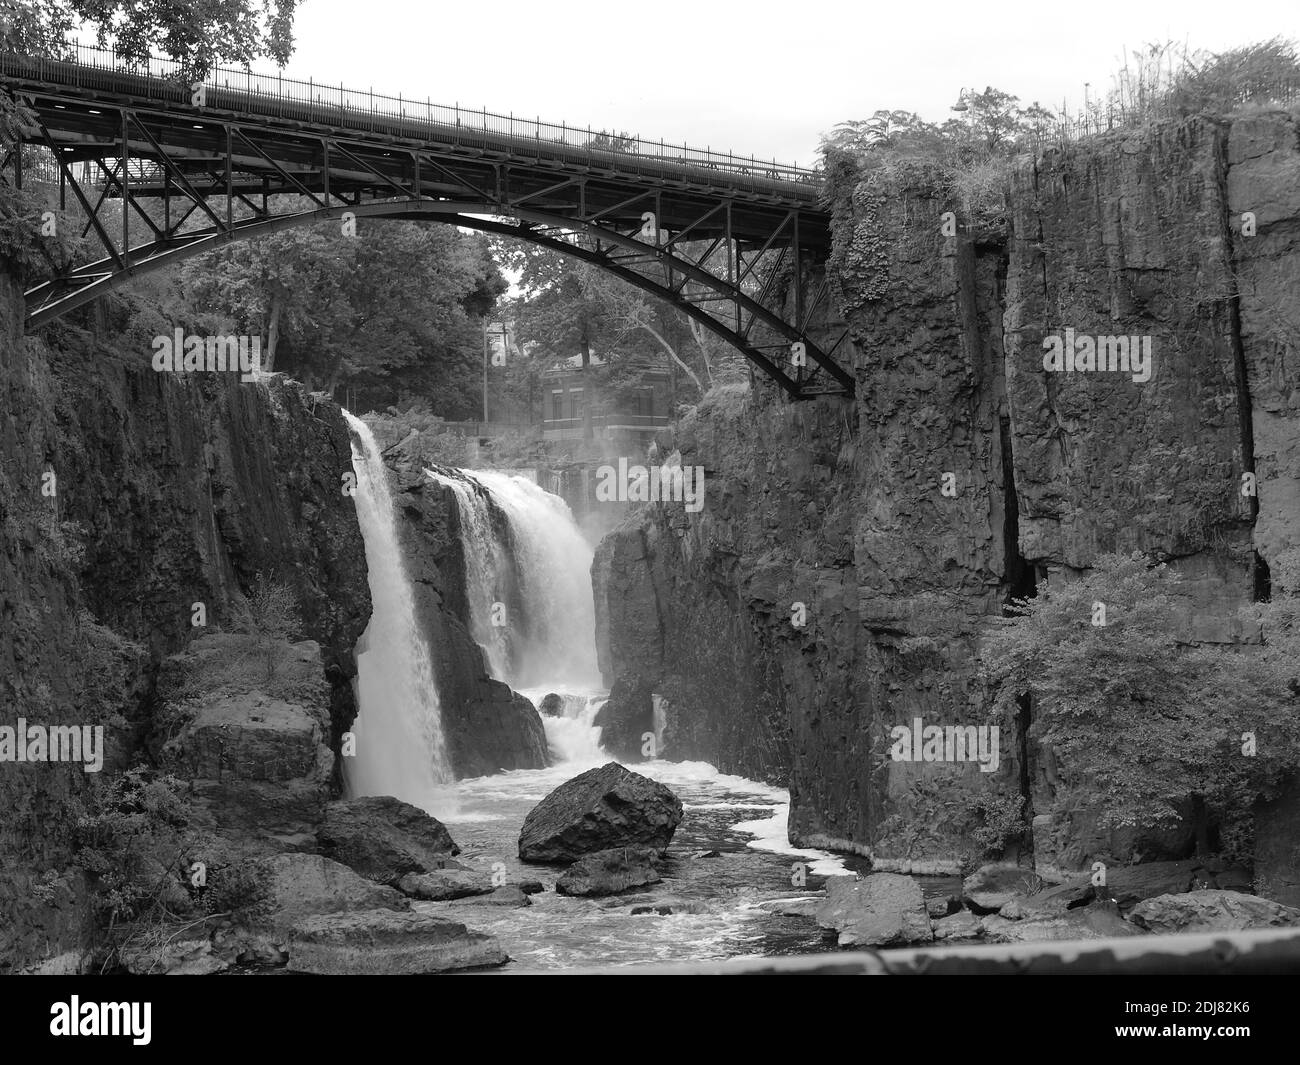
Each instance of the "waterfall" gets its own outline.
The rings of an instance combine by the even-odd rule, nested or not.
[[[609,760],[600,743],[602,729],[594,724],[595,717],[608,700],[608,695],[604,691],[590,694],[561,694],[562,704],[561,712],[553,716],[543,714],[543,722],[553,762],[580,765],[599,765]],[[531,689],[521,692],[540,708],[543,699],[550,693],[545,689]]]
[[[490,673],[528,697],[538,708],[549,694],[561,697],[561,713],[542,715],[548,742],[555,761],[596,764],[605,759],[594,718],[606,700],[596,662],[594,605],[590,573],[593,552],[564,500],[538,486],[532,477],[505,470],[425,470],[429,476],[454,491],[459,511],[471,632],[484,651]]]
[[[440,787],[453,779],[442,726],[439,696],[431,657],[416,620],[414,596],[401,553],[387,473],[377,442],[366,423],[343,411],[353,434],[353,466],[358,482],[354,500],[365,547],[372,604],[371,619],[359,645],[357,690],[359,710],[353,730],[356,740],[356,755],[343,758],[348,795],[391,795],[432,812]]]
[[[426,474],[455,490],[460,510],[471,624],[476,639],[484,648],[494,675],[516,688],[561,687],[568,691],[591,691],[601,686],[595,653],[595,619],[590,570],[594,554],[564,501],[523,477],[499,470],[454,471],[468,483],[426,469]],[[492,505],[505,517],[505,530],[492,518]]]
[[[465,573],[466,597],[470,606],[471,635],[484,651],[489,672],[494,678],[508,680],[510,673],[510,644],[507,627],[492,624],[491,604],[512,598],[504,587],[498,588],[498,581],[512,575],[510,561],[495,527],[486,489],[469,479],[443,475],[427,469],[427,474],[453,491],[456,497],[461,530]]]

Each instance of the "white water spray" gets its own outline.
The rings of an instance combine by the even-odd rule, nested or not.
[[[371,620],[359,644],[357,688],[359,711],[353,730],[356,738],[356,755],[343,759],[348,795],[391,795],[436,814],[435,806],[446,806],[438,787],[452,782],[452,774],[444,736],[436,679],[429,651],[417,625],[413,592],[402,558],[387,473],[377,442],[366,423],[345,411],[344,415],[353,432],[353,465],[358,483],[354,501],[365,546],[372,603]]]

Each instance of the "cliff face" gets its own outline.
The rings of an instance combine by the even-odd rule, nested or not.
[[[1022,735],[1002,737],[998,770],[889,759],[891,726],[981,722],[987,695],[974,684],[980,645],[1010,596],[1030,594],[1041,577],[1084,572],[1103,552],[1145,550],[1166,559],[1187,578],[1186,635],[1223,643],[1245,638],[1233,614],[1268,588],[1268,560],[1294,548],[1298,483],[1294,358],[1300,331],[1294,305],[1300,211],[1300,148],[1294,116],[1277,111],[1220,123],[1196,119],[1050,151],[1014,171],[1004,219],[964,218],[942,176],[921,165],[882,168],[832,180],[836,241],[830,271],[856,343],[854,409],[820,421],[817,407],[783,411],[758,396],[724,415],[705,406],[670,444],[708,470],[707,506],[695,515],[678,506],[648,507],[601,546],[596,569],[606,675],[667,695],[695,742],[664,752],[753,773],[755,734],[787,735],[789,766],[767,765],[792,786],[791,840],[871,854],[881,868],[939,872],[980,856],[972,834],[1019,811],[1041,872],[1081,868],[1097,854],[1115,860],[1182,855],[1190,836],[1098,831],[1085,784],[1071,781]],[[1151,379],[1118,372],[1045,373],[1042,339],[1065,332],[1150,339]],[[1279,854],[1294,836],[1295,810],[1282,803],[1259,816],[1260,839]],[[794,633],[786,620],[794,600],[810,603],[810,628]],[[1243,473],[1259,476],[1258,501],[1240,491]],[[783,438],[778,427],[801,419],[809,432]],[[944,236],[946,211],[958,212],[958,234]]]
[[[318,644],[323,698],[332,720],[334,746],[355,715],[351,685],[354,645],[370,614],[364,551],[351,498],[343,493],[343,474],[351,470],[350,443],[339,409],[283,379],[242,385],[234,375],[155,373],[145,352],[120,355],[68,324],[52,327],[46,340],[22,336],[22,289],[15,277],[0,273],[0,619],[0,691],[4,722],[104,725],[107,773],[130,764],[152,737],[159,663],[204,633],[230,624],[239,591],[256,585],[257,575],[290,585],[302,615],[304,636]],[[0,771],[0,967],[51,957],[75,945],[85,928],[84,889],[68,868],[69,801],[85,788],[88,775],[75,763],[5,763]],[[192,624],[199,603],[206,612],[206,627]]]
[[[850,765],[857,740],[839,719],[856,705],[852,679],[855,605],[850,524],[855,447],[846,404],[832,398],[799,407],[752,409],[740,393],[722,391],[678,426],[669,462],[705,467],[705,505],[692,515],[679,502],[653,506],[601,543],[594,564],[600,666],[615,690],[645,682],[665,698],[664,756],[672,758],[707,758],[724,771],[785,782],[807,748],[809,788],[821,769],[822,747],[811,738],[829,729],[842,735],[825,757]]]
[[[414,593],[418,621],[430,649],[439,681],[442,718],[456,775],[462,778],[515,769],[542,768],[549,764],[548,748],[540,715],[528,700],[501,681],[489,678],[483,653],[470,632],[465,587],[465,561],[458,506],[452,490],[429,479],[419,467],[401,466],[394,483],[394,503],[399,515],[399,534]]]

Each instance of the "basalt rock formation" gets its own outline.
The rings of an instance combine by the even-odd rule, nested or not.
[[[420,468],[402,464],[396,475],[393,500],[400,516],[399,533],[414,593],[418,622],[428,642],[440,688],[442,716],[454,768],[458,777],[478,776],[505,770],[540,768],[549,765],[549,753],[541,717],[530,701],[502,682],[489,677],[482,650],[471,635],[464,583],[466,570],[459,512],[454,492],[424,475]]]
[[[1102,553],[1142,551],[1165,560],[1185,578],[1184,633],[1193,640],[1228,643],[1245,639],[1236,610],[1268,592],[1270,563],[1296,548],[1300,481],[1295,296],[1300,269],[1300,128],[1294,113],[1257,109],[1229,119],[1193,118],[1108,134],[1018,160],[998,210],[969,211],[946,177],[919,161],[864,168],[836,159],[828,169],[835,235],[829,273],[854,341],[855,398],[783,406],[761,387],[748,394],[716,393],[658,442],[662,454],[706,468],[707,505],[696,515],[673,503],[649,503],[601,544],[594,567],[602,669],[608,682],[649,687],[665,699],[664,756],[697,759],[790,785],[792,842],[870,855],[879,870],[952,873],[984,858],[973,834],[982,826],[1020,817],[1024,831],[1005,856],[1056,880],[1103,856],[1111,862],[1188,858],[1194,845],[1189,825],[1162,832],[1099,829],[1097,795],[1027,736],[1029,708],[1003,741],[999,769],[891,760],[889,730],[897,724],[973,724],[987,720],[977,674],[981,641],[997,625],[1005,603],[1050,576],[1084,573]],[[1152,374],[1044,371],[1042,339],[1065,331],[1150,340]],[[1257,811],[1255,888],[1296,902],[1297,799],[1291,796]],[[1258,478],[1257,498],[1239,491],[1246,473]]]
[[[302,618],[300,637],[314,642],[317,675],[311,722],[327,755],[354,717],[352,652],[370,611],[364,551],[352,500],[339,489],[351,463],[349,438],[339,408],[279,376],[246,384],[230,373],[176,374],[153,371],[146,342],[138,352],[115,337],[109,320],[98,335],[67,320],[25,338],[21,280],[0,270],[0,659],[0,704],[32,723],[78,723],[105,727],[105,779],[160,742],[157,685],[161,662],[206,632],[234,627],[236,604],[263,578],[288,586]],[[3,764],[0,775],[0,969],[56,960],[78,949],[90,920],[84,876],[71,862],[76,803],[93,778],[77,764]],[[195,752],[201,777],[209,761],[201,739]]]

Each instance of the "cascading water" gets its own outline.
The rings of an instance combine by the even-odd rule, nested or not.
[[[467,477],[448,477],[427,469],[427,474],[453,491],[456,497],[462,536],[467,598],[470,605],[470,626],[473,637],[484,651],[491,677],[509,681],[511,670],[507,627],[492,624],[491,604],[502,600],[506,593],[497,587],[497,582],[511,564],[495,529],[486,491]]]
[[[490,672],[530,698],[536,706],[550,693],[561,694],[563,710],[559,715],[543,717],[551,752],[556,761],[593,763],[604,759],[594,718],[605,700],[595,656],[595,617],[590,572],[593,552],[563,499],[540,488],[532,479],[509,471],[454,471],[454,476],[427,469],[428,475],[453,490],[458,503],[466,569],[466,589],[474,637],[484,650]]]
[[[510,665],[510,675],[504,679],[514,687],[530,687],[562,680],[570,691],[600,687],[600,677],[595,654],[595,616],[590,571],[594,553],[577,526],[565,501],[525,479],[499,471],[477,470],[470,475],[486,487],[509,521],[515,567],[524,614],[520,627],[523,636]]]
[[[439,788],[453,780],[442,725],[439,696],[431,656],[417,625],[413,592],[401,555],[386,469],[377,443],[366,423],[344,411],[353,433],[353,465],[357,480],[355,504],[365,547],[373,614],[359,645],[357,690],[359,711],[353,730],[356,740],[356,755],[343,759],[348,795],[391,795],[434,813],[446,812],[446,796]]]

